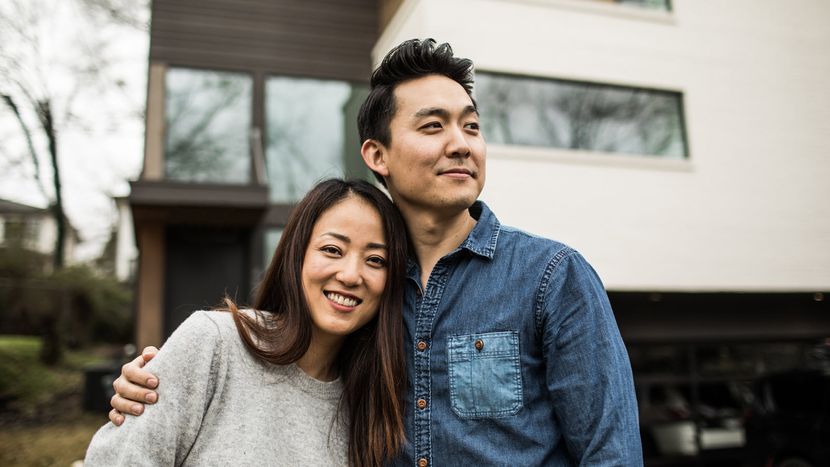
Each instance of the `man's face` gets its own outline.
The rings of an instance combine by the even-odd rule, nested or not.
[[[485,165],[486,147],[479,129],[479,120],[470,98],[462,86],[447,77],[432,75],[399,84],[395,89],[396,111],[390,123],[391,142],[380,150],[384,152],[384,175],[392,198],[405,214],[410,208],[442,212],[449,215],[468,209],[481,193],[485,179]]]

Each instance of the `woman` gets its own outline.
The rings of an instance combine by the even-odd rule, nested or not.
[[[108,423],[97,432],[88,449],[86,465],[145,464],[158,465],[245,464],[378,466],[398,452],[404,437],[401,402],[405,370],[402,349],[402,321],[400,317],[406,239],[402,218],[386,196],[366,181],[327,180],[318,185],[294,208],[251,310],[239,310],[227,299],[228,312],[196,312],[175,331],[148,367],[166,384],[159,389],[159,401],[140,417],[129,417],[120,428]]]

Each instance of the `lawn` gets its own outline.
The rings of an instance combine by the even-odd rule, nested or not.
[[[96,430],[107,421],[104,416],[82,413],[70,420],[57,421],[49,424],[7,428],[0,428],[0,465],[7,466],[59,466],[68,467],[72,462],[83,458],[88,444]]]
[[[83,458],[87,444],[96,430],[107,421],[105,413],[92,414],[82,411],[83,379],[83,368],[89,365],[104,363],[117,349],[107,347],[81,351],[67,351],[62,363],[54,367],[48,367],[39,363],[40,339],[28,336],[0,336],[0,466],[68,466],[74,461]]]

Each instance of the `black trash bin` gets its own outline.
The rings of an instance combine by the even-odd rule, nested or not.
[[[121,365],[115,361],[111,363],[89,367],[84,370],[84,381],[83,406],[84,410],[93,412],[106,413],[111,409],[110,405],[110,401],[114,393],[112,386],[112,382],[119,376],[121,369]]]

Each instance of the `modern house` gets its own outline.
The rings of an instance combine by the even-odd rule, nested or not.
[[[130,197],[140,254],[137,291],[137,340],[139,345],[160,343],[192,310],[216,305],[225,293],[245,302],[272,252],[291,207],[316,180],[326,176],[365,173],[359,157],[355,115],[365,93],[372,50],[378,36],[378,7],[372,0],[294,2],[257,0],[246,2],[157,0],[152,3],[152,16],[145,158],[141,179],[133,183]]]
[[[830,142],[830,91],[825,82],[830,73],[830,5],[818,0],[787,2],[727,2],[714,6],[693,0],[339,0],[153,1],[144,170],[130,196],[140,254],[137,288],[138,345],[159,344],[192,310],[216,304],[224,293],[246,300],[272,252],[293,202],[316,180],[329,175],[366,175],[359,159],[355,119],[373,65],[396,43],[412,37],[434,37],[477,63],[476,95],[488,144],[488,181],[482,197],[505,223],[570,244],[587,256],[605,282],[635,369],[645,433],[668,420],[662,411],[672,401],[697,423],[712,409],[731,421],[732,402],[758,375],[811,363],[830,333]],[[742,434],[737,429],[718,437],[695,427],[689,447],[661,449],[664,454],[688,454],[716,447],[740,447]]]

